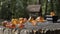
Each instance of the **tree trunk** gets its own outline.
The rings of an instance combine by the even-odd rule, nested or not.
[[[51,10],[54,10],[53,4],[53,0],[51,0]]]
[[[40,9],[39,16],[42,16],[42,6],[40,6]],[[39,0],[39,5],[43,4],[41,2],[41,0]]]
[[[46,5],[45,12],[45,16],[47,13],[47,8],[48,0],[46,0]]]

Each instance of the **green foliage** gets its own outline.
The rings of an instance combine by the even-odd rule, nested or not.
[[[46,0],[41,0],[42,10],[42,15],[49,14],[51,10],[54,10],[57,16],[60,16],[60,0],[48,0],[50,1]]]
[[[27,5],[27,0],[3,0],[3,2],[2,7],[0,2],[0,6],[1,7],[0,14],[0,18],[5,19],[17,18],[24,17],[28,17],[28,14],[26,9]],[[1,0],[1,2],[2,2],[2,1]]]
[[[55,9],[57,16],[60,16],[60,0],[56,0],[55,8],[56,7]]]
[[[27,5],[30,4],[36,4],[37,2],[36,1],[38,0],[0,0],[0,18],[6,19],[17,18],[24,17],[28,17],[28,11],[26,9]],[[50,1],[46,0],[40,0],[42,8],[42,15],[49,14],[51,10],[54,10],[56,13],[56,15],[60,16],[60,0],[48,0]]]

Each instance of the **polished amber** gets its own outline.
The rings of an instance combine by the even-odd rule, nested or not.
[[[52,16],[55,16],[55,12],[50,12],[51,17]]]
[[[44,23],[43,22],[45,21],[43,17],[40,17],[40,22]]]
[[[34,20],[31,21],[31,22],[33,26],[35,26],[37,22]]]
[[[38,22],[42,22],[43,23],[45,21],[43,17],[41,16],[39,17],[37,17],[36,21]]]
[[[18,24],[18,19],[12,19],[11,23],[12,21],[12,25],[13,23],[14,25]]]
[[[22,24],[21,23],[19,27],[20,29],[24,28],[24,25]]]

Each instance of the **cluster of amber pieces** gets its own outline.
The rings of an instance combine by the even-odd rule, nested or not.
[[[35,26],[37,22],[37,20],[35,20],[32,18],[28,20],[25,18],[21,18],[17,19],[12,19],[10,23],[6,21],[7,22],[3,22],[3,25],[6,27],[11,28],[15,28],[17,24],[19,27],[19,28],[23,28],[24,27],[24,23],[28,22],[27,21],[31,23],[32,23],[33,26]],[[44,18],[42,17],[40,17],[39,20],[39,22],[44,22]]]
[[[25,26],[23,24],[27,21],[26,18],[22,19],[24,18],[20,18],[18,19],[12,19],[10,23],[6,21],[3,22],[3,26],[4,26],[8,28],[16,28],[17,24],[19,27],[19,28],[23,28]]]
[[[16,28],[17,24],[19,28],[23,28],[24,27],[24,23],[28,22],[32,23],[33,26],[35,26],[37,22],[44,23],[45,21],[43,17],[41,16],[40,16],[35,19],[31,17],[27,20],[26,18],[22,18],[16,19],[12,19],[10,23],[6,21],[4,23],[3,21],[3,26],[10,28]],[[53,12],[50,13],[51,16],[55,16],[55,13]]]

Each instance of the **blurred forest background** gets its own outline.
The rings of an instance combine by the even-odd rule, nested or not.
[[[28,16],[29,13],[26,8],[28,5],[32,4],[36,4],[37,2],[37,0],[0,0],[0,19],[9,19],[7,20],[14,18],[27,17],[28,19],[29,15]],[[50,13],[51,10],[54,10],[57,16],[60,16],[60,0],[38,0],[40,5],[41,5],[41,9],[43,11],[41,13],[43,16]]]

